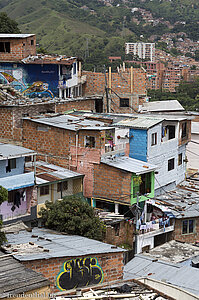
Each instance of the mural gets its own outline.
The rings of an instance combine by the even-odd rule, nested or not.
[[[29,65],[15,64],[10,64],[6,63],[1,65],[0,66],[0,83],[8,84],[12,86],[17,90],[21,91],[25,95],[31,98],[38,97],[42,98],[43,97],[53,97],[58,95],[58,65],[35,65],[27,64]]]
[[[62,291],[72,289],[74,288],[86,286],[90,284],[99,284],[104,281],[103,280],[104,275],[103,272],[102,268],[100,267],[98,263],[98,259],[95,257],[85,257],[87,258],[82,258],[72,259],[65,262],[61,271],[58,275],[56,281],[56,285],[58,289]]]

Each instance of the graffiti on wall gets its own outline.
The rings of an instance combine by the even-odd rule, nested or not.
[[[92,284],[99,284],[104,281],[103,280],[104,275],[102,269],[98,263],[98,259],[95,257],[85,257],[87,258],[82,258],[72,259],[65,262],[61,271],[58,275],[56,281],[56,285],[58,289],[62,291],[85,286]]]
[[[23,93],[23,94],[32,98],[37,97],[54,97],[57,93],[57,82],[58,82],[56,66],[48,66],[43,67],[39,65],[35,66],[28,65],[26,66],[20,66],[14,67],[11,65],[7,65],[0,68],[0,83],[7,84],[13,86],[17,90]],[[52,67],[54,69],[48,72],[43,69],[49,68],[49,71]]]

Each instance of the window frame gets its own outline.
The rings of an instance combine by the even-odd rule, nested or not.
[[[124,98],[126,97],[121,98],[120,96],[120,107],[122,108],[129,107],[129,98]]]
[[[175,168],[175,158],[172,158],[168,160],[168,172],[174,170]],[[173,168],[171,168],[172,166],[170,166],[171,160],[173,162]]]
[[[58,182],[57,185],[57,191],[58,193],[61,192],[61,186],[62,188],[62,192],[65,191],[69,190],[68,189],[68,181],[61,181],[63,182]]]
[[[151,146],[157,145],[157,132],[153,133],[151,135]]]
[[[40,196],[45,196],[50,194],[50,192],[49,185],[43,185],[45,186],[40,186]]]
[[[196,220],[192,219],[186,219],[182,221],[182,235],[195,234],[196,230]],[[193,223],[191,227],[193,228],[193,231],[190,231],[190,222],[194,222]],[[184,232],[184,223],[187,222],[186,228],[186,232]]]
[[[181,166],[182,164],[182,153],[179,153],[178,156],[178,166]]]
[[[85,136],[84,145],[86,148],[96,148],[96,140],[95,136]]]
[[[174,125],[167,125],[168,133],[168,140],[175,139],[175,134],[176,126]],[[171,134],[174,133],[174,136]],[[174,127],[174,131],[173,129]]]
[[[183,122],[182,125],[182,130],[181,137],[182,139],[186,139],[187,137],[187,122]]]
[[[10,42],[0,42],[0,53],[11,53],[11,46]],[[1,49],[4,49],[4,51],[1,51]]]

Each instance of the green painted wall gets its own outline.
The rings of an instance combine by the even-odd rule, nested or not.
[[[138,175],[133,174],[131,180],[131,205],[135,203],[137,203],[137,192],[139,192],[141,183],[139,178],[141,177]],[[150,172],[149,174],[151,182],[151,191],[146,198],[146,196],[139,196],[139,202],[141,202],[147,200],[150,196],[150,198],[154,197],[154,188],[155,176],[154,172]]]

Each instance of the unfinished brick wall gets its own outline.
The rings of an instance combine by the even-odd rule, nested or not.
[[[196,243],[194,242],[199,241],[199,220],[196,218],[189,218],[191,219],[195,219],[195,229],[194,233],[186,234],[182,234],[182,231],[183,221],[187,219],[175,219],[175,224],[173,233],[172,238],[172,239],[183,242],[190,243]]]
[[[101,163],[100,165],[94,165],[94,189],[93,196],[96,197],[112,199],[121,201],[130,204],[131,186],[131,173],[123,171],[105,164]]]
[[[65,129],[56,128],[41,124],[36,123],[27,119],[23,121],[23,146],[27,148],[35,150],[38,154],[37,159],[41,159],[43,160],[47,159],[48,162],[60,165],[60,166],[68,168],[69,166],[69,145],[72,141],[73,144],[75,140],[75,133],[71,131],[63,130]]]
[[[12,139],[13,137],[13,114],[12,109],[8,108],[7,109],[1,108],[0,109],[0,137],[3,138]]]
[[[110,89],[110,97],[113,101],[110,101],[110,112],[113,111],[117,113],[128,113],[138,109],[138,107],[144,100],[146,93],[146,76],[145,72],[141,69],[136,68],[132,70],[132,75],[131,73],[131,69],[126,69],[125,72],[120,71],[119,73],[106,73],[108,88],[112,89],[112,92]],[[103,73],[98,73],[86,71],[83,71],[83,75],[86,75],[87,80],[86,83],[83,87],[83,96],[100,95],[104,95],[104,111],[107,112],[107,106],[105,94],[105,77]],[[129,98],[129,107],[120,107],[120,98]]]
[[[65,102],[61,103],[61,102],[56,104],[55,109],[56,112],[58,113],[63,112],[74,109],[77,110],[84,110],[91,111],[95,112],[95,100],[93,99],[81,99],[83,100],[69,101]]]
[[[106,236],[104,242],[106,243],[113,244],[117,246],[119,246],[123,244],[127,244],[131,246],[131,248],[133,244],[134,232],[134,225],[133,223],[128,221],[129,220],[123,220],[125,221],[121,221],[113,225],[110,225],[106,227]]]
[[[37,272],[42,274],[45,277],[51,282],[51,292],[57,292],[59,291],[56,286],[56,278],[59,273],[61,270],[63,265],[66,261],[71,259],[75,259],[75,257],[64,257],[60,258],[42,259],[37,260],[22,262],[26,267],[31,269]],[[82,256],[81,258],[89,256],[92,257],[96,257],[98,260],[98,262],[102,269],[104,274],[104,278],[103,283],[107,283],[112,281],[119,280],[123,278],[123,269],[124,265],[123,260],[123,255],[122,251],[117,253],[110,253],[91,255]]]
[[[12,106],[4,106],[0,107],[0,118],[1,122],[0,127],[0,136],[3,138],[14,139],[12,140],[21,141],[22,139],[22,118],[26,116],[34,116],[38,115],[42,113],[53,112],[55,111],[54,103],[43,103],[45,104],[40,104]]]
[[[84,197],[92,197],[93,193],[93,174],[94,164],[100,164],[101,152],[105,151],[105,139],[100,137],[105,137],[105,131],[96,130],[81,130],[77,133],[73,131],[58,128],[37,123],[26,118],[23,122],[23,146],[27,148],[35,150],[38,154],[37,159],[47,160],[49,163],[53,163],[63,167],[68,168],[81,174],[85,174],[84,181]],[[95,137],[95,148],[85,147],[85,136],[91,136]]]
[[[36,37],[35,35],[27,38],[2,38],[1,37],[0,42],[9,42],[10,44],[10,53],[6,52],[0,52],[0,60],[3,61],[18,61],[30,55],[36,55]],[[32,44],[31,40],[32,42],[33,40],[33,46]]]

